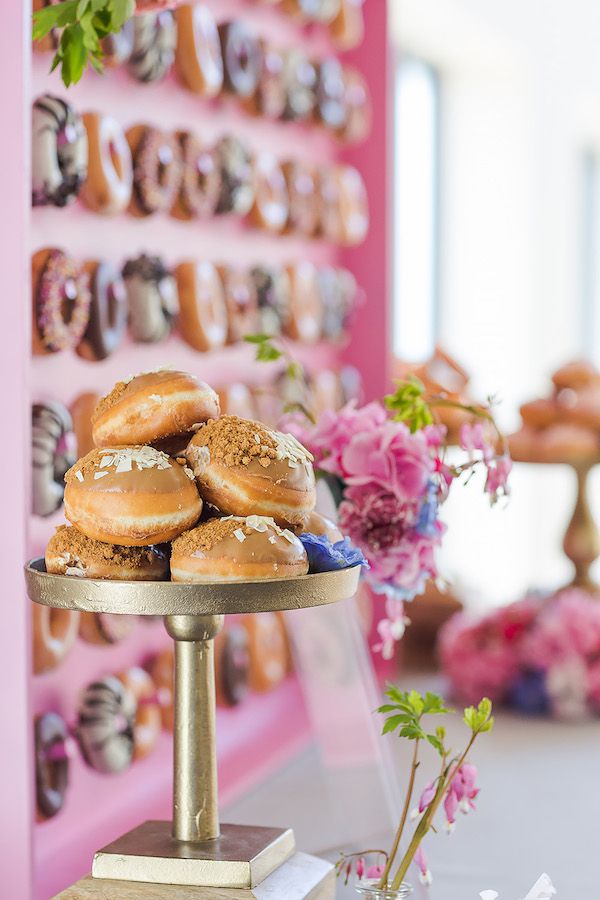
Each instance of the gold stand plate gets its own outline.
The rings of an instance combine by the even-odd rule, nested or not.
[[[95,853],[92,869],[92,877],[162,884],[205,886],[227,888],[250,889],[259,884],[288,859],[296,851],[293,830],[253,826],[221,825],[221,836],[215,840],[197,843],[175,841],[171,833],[171,823],[162,821],[147,821]]]
[[[137,615],[159,615],[206,616],[300,609],[333,603],[352,597],[357,590],[360,571],[358,566],[337,571],[290,578],[280,578],[246,582],[188,583],[102,580],[50,574],[46,572],[44,559],[40,557],[31,561],[25,568],[28,595],[34,602],[51,607],[92,612]]]

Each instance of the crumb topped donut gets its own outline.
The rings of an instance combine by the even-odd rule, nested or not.
[[[196,478],[203,499],[225,513],[244,516],[253,514],[272,516],[279,525],[301,525],[315,506],[315,482],[311,455],[293,436],[268,429],[262,423],[233,416],[223,416],[202,427],[192,439],[186,451],[186,458]]]
[[[212,519],[185,533],[173,542],[171,565],[171,577],[173,581],[185,582],[257,580],[266,578],[291,577],[307,574],[308,564],[306,553],[299,539],[289,530],[280,528],[272,518],[256,515],[246,517],[229,517]]]
[[[146,446],[95,449],[79,460],[67,473],[64,504],[66,517],[86,535],[100,541],[127,546],[146,546],[171,540],[196,522],[202,510],[202,503],[195,485],[192,472],[156,449]]]
[[[148,581],[163,580],[168,577],[168,559],[165,552],[155,547],[132,547],[106,543],[90,538],[73,526],[63,526],[58,527],[48,543],[45,553],[46,571],[53,574],[94,579]]]
[[[117,383],[109,394],[100,400],[92,418],[94,443],[99,447],[137,444],[154,443],[180,435],[190,435],[197,425],[219,415],[219,401],[216,393],[209,385],[184,372],[164,369],[139,374]]]

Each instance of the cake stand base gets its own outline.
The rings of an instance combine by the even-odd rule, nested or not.
[[[165,821],[147,821],[96,852],[92,866],[92,877],[99,879],[114,879],[147,883],[209,887],[251,889],[262,882],[295,852],[294,831],[287,829],[222,824],[220,836],[213,840],[201,842],[180,842],[172,838],[172,824]]]
[[[170,885],[156,885],[94,878],[88,875],[56,896],[55,900],[139,900],[334,900],[336,884],[333,866],[324,860],[302,853],[295,853],[260,884],[251,889],[235,889]]]

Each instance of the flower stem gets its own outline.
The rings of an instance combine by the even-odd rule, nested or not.
[[[419,765],[418,760],[419,738],[415,740],[410,776],[403,809],[400,821],[388,859],[380,880],[379,888],[384,889],[387,885],[388,877],[397,854],[400,842],[407,819],[415,783],[416,771]]]

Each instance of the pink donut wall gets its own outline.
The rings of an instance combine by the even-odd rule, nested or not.
[[[80,84],[66,91],[56,73],[48,76],[49,55],[30,54],[28,13],[11,8],[0,36],[0,76],[14,87],[6,96],[7,133],[15,136],[5,148],[7,163],[0,174],[5,215],[1,216],[6,263],[3,277],[6,336],[0,364],[8,390],[5,426],[10,421],[10,438],[23,463],[6,488],[5,503],[15,512],[6,541],[8,562],[4,597],[10,608],[1,647],[12,687],[5,720],[8,724],[5,752],[13,764],[12,772],[1,772],[3,799],[14,812],[14,829],[0,841],[12,864],[3,867],[3,894],[25,900],[30,894],[28,872],[32,872],[32,897],[48,898],[89,871],[93,851],[145,818],[170,816],[171,736],[164,733],[152,755],[118,776],[103,776],[86,766],[78,752],[72,761],[70,786],[65,809],[52,820],[33,824],[31,721],[33,714],[54,709],[73,722],[80,691],[93,679],[145,661],[169,642],[161,622],[139,623],[131,637],[117,645],[99,647],[78,641],[66,660],[50,673],[30,678],[29,605],[23,591],[21,565],[23,557],[40,554],[63,513],[43,519],[29,515],[29,422],[31,400],[57,399],[68,405],[82,391],[106,392],[120,376],[166,364],[189,370],[216,386],[239,380],[254,385],[272,374],[269,368],[254,363],[252,347],[238,345],[215,353],[197,354],[176,335],[161,344],[142,345],[124,341],[108,361],[90,363],[71,353],[30,357],[29,255],[44,246],[59,246],[81,260],[103,258],[119,264],[143,251],[162,255],[168,264],[195,258],[243,265],[262,262],[281,263],[307,259],[319,264],[337,261],[353,270],[368,299],[358,313],[347,349],[325,344],[297,349],[299,357],[313,370],[335,367],[342,358],[360,367],[368,396],[380,395],[385,387],[387,360],[385,341],[386,299],[386,5],[384,0],[366,0],[366,38],[360,49],[343,57],[358,66],[369,80],[374,102],[373,135],[360,147],[347,150],[320,128],[267,121],[245,112],[234,98],[206,102],[186,90],[172,73],[157,85],[139,84],[123,70],[109,70],[102,77],[87,72]],[[210,143],[227,132],[241,137],[255,150],[267,149],[281,158],[298,158],[319,163],[341,156],[359,167],[366,179],[371,209],[371,230],[363,246],[343,253],[325,242],[273,237],[227,217],[203,222],[182,222],[162,214],[139,220],[128,215],[101,217],[77,203],[65,209],[29,207],[30,186],[28,136],[31,100],[47,90],[69,100],[79,112],[96,110],[111,114],[125,127],[142,122],[167,129],[188,128]],[[221,800],[228,800],[282,763],[311,737],[298,683],[292,675],[278,691],[253,697],[236,710],[219,710],[219,756]],[[241,15],[261,35],[282,47],[301,45],[317,58],[333,49],[323,28],[303,29],[275,8],[238,0],[205,0],[220,21]]]

